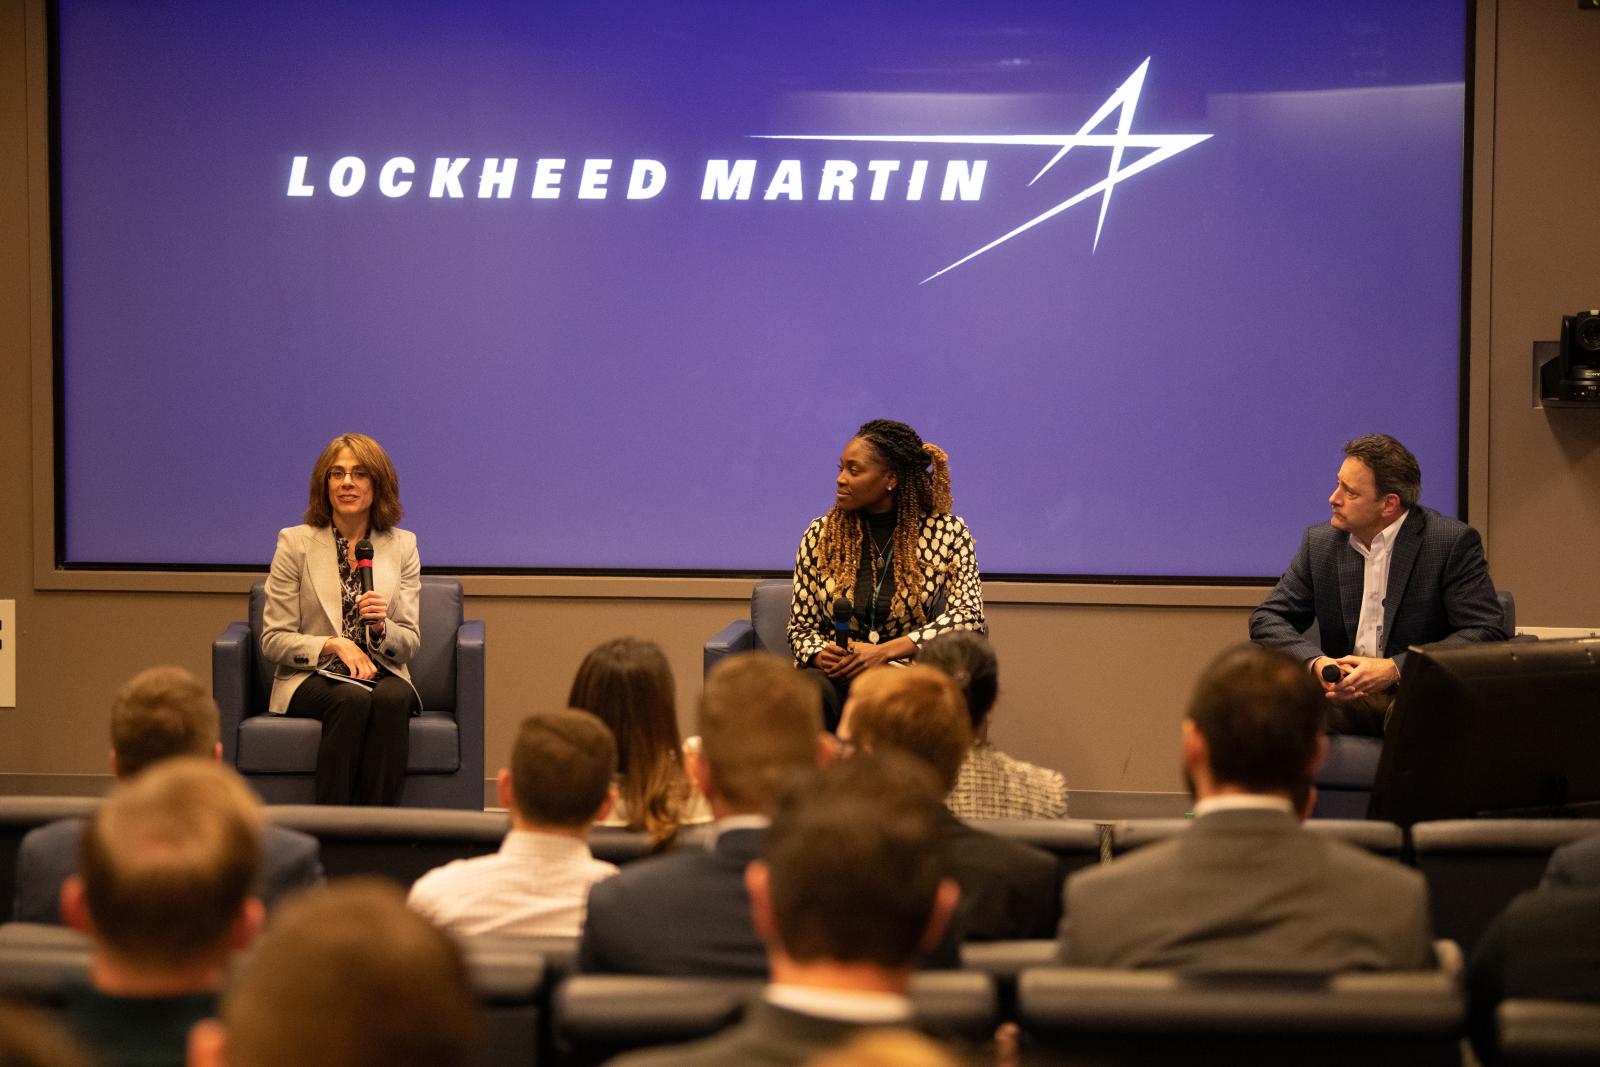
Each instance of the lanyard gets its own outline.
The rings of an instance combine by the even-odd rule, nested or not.
[[[869,610],[868,627],[869,631],[868,638],[870,643],[877,644],[879,637],[875,623],[876,609],[882,586],[892,564],[894,549],[893,534],[875,583]],[[871,533],[869,529],[867,535],[870,542],[876,547],[876,542],[872,540]]]

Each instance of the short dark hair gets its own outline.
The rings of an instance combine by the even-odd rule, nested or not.
[[[80,843],[79,868],[95,937],[120,956],[148,966],[175,967],[208,958],[224,949],[228,934],[257,882],[261,868],[261,818],[259,801],[234,771],[207,758],[172,757],[118,786],[95,813]]]
[[[981,634],[965,631],[947,631],[922,644],[918,650],[917,661],[942,671],[951,677],[963,690],[972,727],[975,731],[988,716],[996,699],[998,690],[998,662],[992,646]]]
[[[303,892],[282,906],[224,998],[221,1014],[227,1029],[229,1060],[236,1067],[280,1067],[285,1064],[318,1064],[324,1067],[462,1067],[479,1062],[480,1010],[460,951],[449,937],[407,907],[399,887],[377,878],[352,878]]]
[[[583,827],[592,821],[609,788],[617,766],[616,745],[609,729],[598,717],[584,710],[567,709],[526,717],[520,724],[511,755],[512,798],[520,817],[537,824],[565,828]]]
[[[1301,793],[1317,748],[1324,721],[1326,697],[1303,663],[1282,651],[1247,643],[1225,650],[1206,667],[1197,682],[1188,715],[1206,742],[1212,776],[1218,782],[1255,791]]]
[[[1369,467],[1373,473],[1377,495],[1381,497],[1392,493],[1399,497],[1403,510],[1415,507],[1420,497],[1421,485],[1420,467],[1414,455],[1397,439],[1387,434],[1367,434],[1348,441],[1343,446],[1343,452],[1348,457],[1358,459]]]
[[[891,745],[930,764],[947,794],[955,786],[973,738],[965,700],[955,682],[941,671],[926,665],[913,664],[905,667],[877,667],[858,677],[852,685],[846,709],[851,741],[874,750]]]
[[[816,767],[818,738],[822,728],[820,689],[787,661],[766,653],[748,651],[725,658],[706,677],[700,703],[699,723],[703,758],[711,773],[714,789],[734,808],[743,812],[767,812],[794,775]]]
[[[769,870],[774,924],[785,954],[800,961],[868,962],[891,968],[912,965],[920,953],[944,868],[938,833],[943,807],[939,784],[930,769],[920,761],[891,749],[837,761],[788,790],[779,801],[766,839],[765,857]]]
[[[161,760],[178,755],[213,756],[218,738],[219,710],[211,694],[190,671],[178,666],[158,666],[142,671],[127,682],[117,694],[112,707],[110,732],[118,773],[126,778]]]

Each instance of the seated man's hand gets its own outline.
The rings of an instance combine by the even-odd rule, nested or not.
[[[1343,673],[1343,679],[1326,692],[1330,699],[1351,700],[1387,690],[1399,681],[1399,669],[1392,659],[1372,657],[1347,656],[1334,661]]]

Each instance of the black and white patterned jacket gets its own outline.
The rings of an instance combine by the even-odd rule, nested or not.
[[[963,519],[948,513],[925,516],[918,540],[918,555],[921,572],[926,576],[922,588],[924,610],[930,614],[921,626],[902,613],[891,616],[879,630],[884,641],[905,635],[918,644],[946,631],[963,630],[986,633],[980,582],[973,539]],[[793,576],[793,592],[787,634],[796,664],[804,667],[817,652],[834,640],[832,605],[838,589],[833,579],[822,576],[818,550],[826,516],[811,521],[799,545]]]

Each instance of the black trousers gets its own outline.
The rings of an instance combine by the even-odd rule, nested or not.
[[[821,695],[824,727],[829,733],[836,733],[842,717],[843,705],[848,696],[851,680],[846,678],[832,678],[819,668],[813,667],[801,667],[801,672],[816,684]]]
[[[409,746],[409,720],[418,698],[410,685],[398,676],[384,674],[373,689],[316,675],[309,676],[293,693],[287,712],[291,716],[319,719],[323,724],[315,771],[315,799],[318,804],[396,805],[403,787]]]

